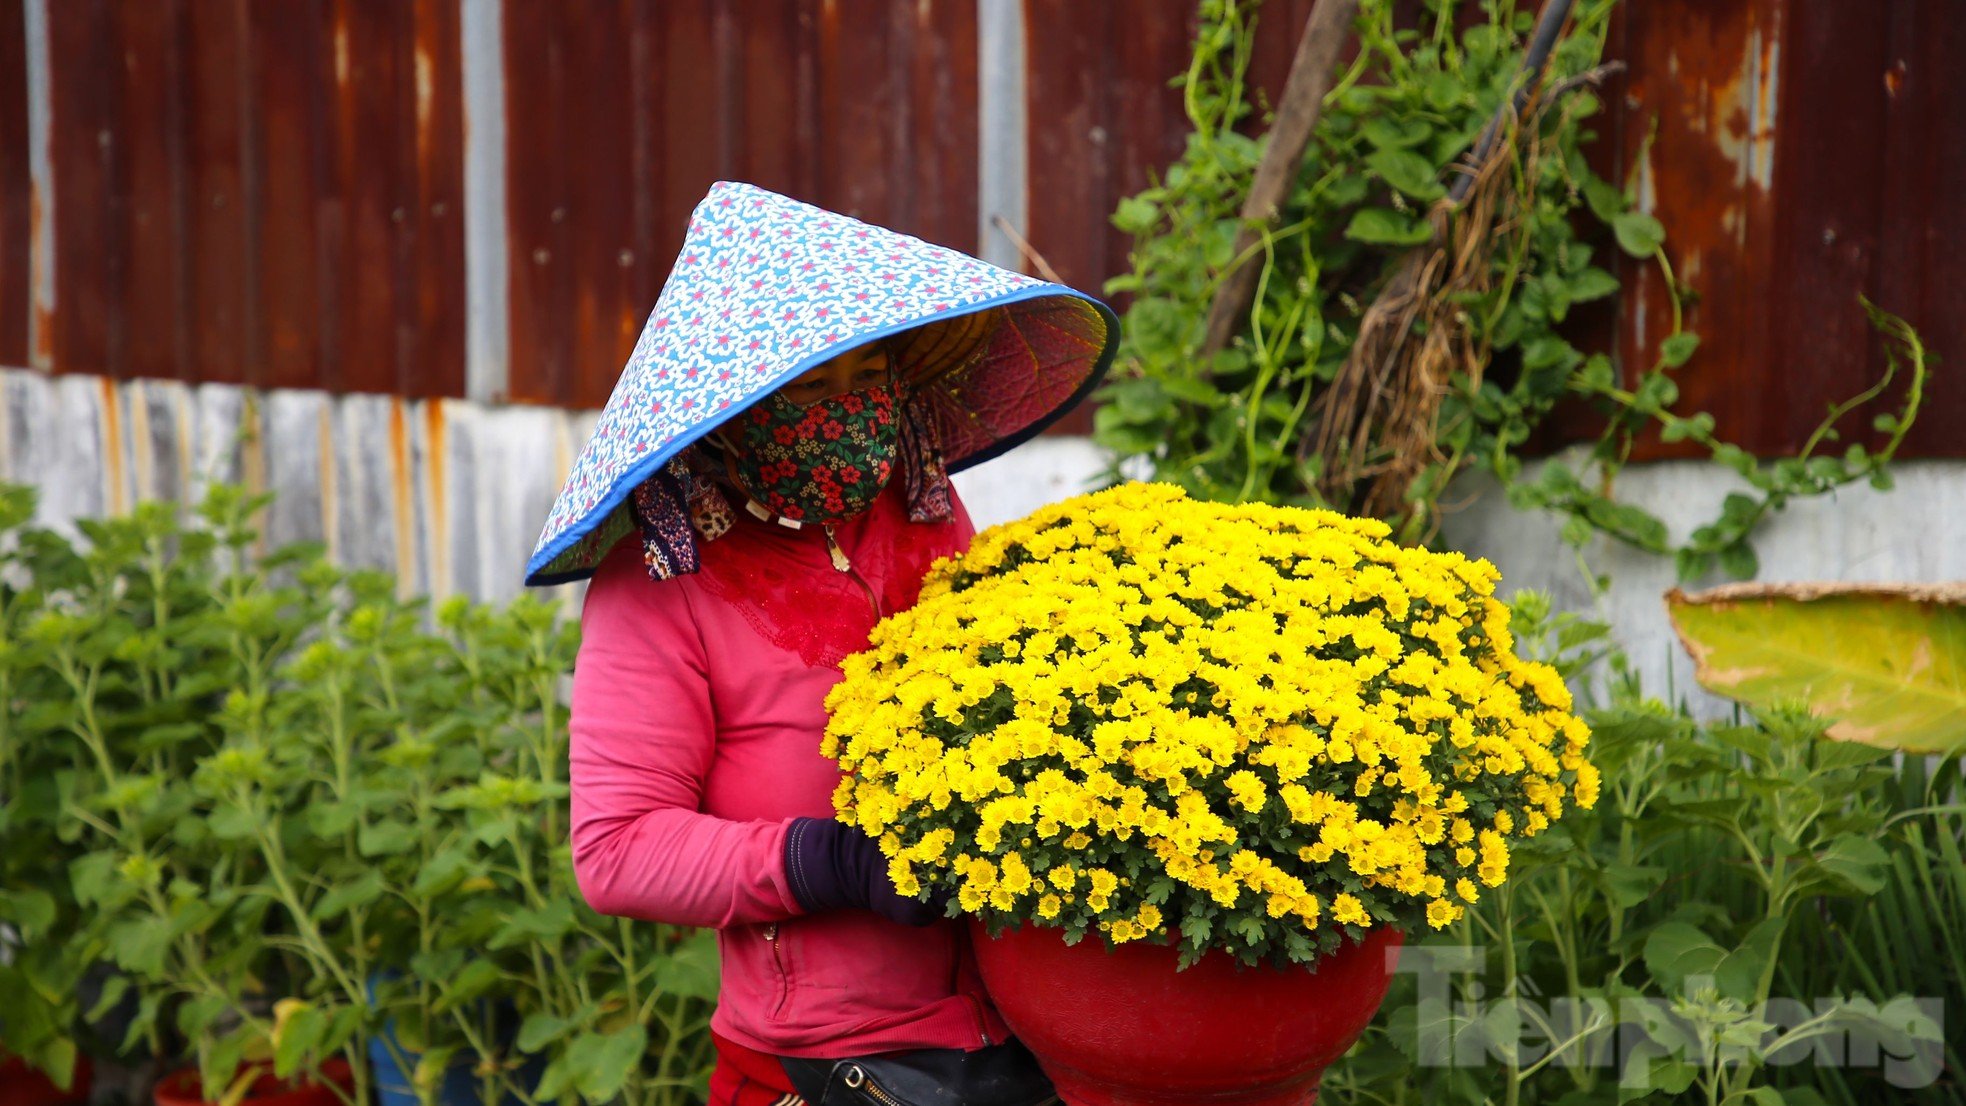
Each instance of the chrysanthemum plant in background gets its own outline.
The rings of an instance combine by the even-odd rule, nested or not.
[[[1462,556],[1397,546],[1383,523],[1312,510],[1198,502],[1171,486],[1138,484],[1077,498],[983,533],[968,552],[933,568],[917,605],[877,626],[870,650],[847,659],[823,748],[848,770],[835,797],[841,816],[879,838],[904,892],[940,888],[995,927],[1023,921],[1122,942],[1179,938],[1184,961],[1217,947],[1247,962],[1305,963],[1376,926],[1444,928],[1506,878],[1512,842],[1541,834],[1571,805],[1595,802],[1598,776],[1583,754],[1589,737],[1556,670],[1516,657],[1492,566]]]
[[[244,1061],[268,1060],[285,1076],[342,1055],[356,1073],[350,1101],[366,1101],[377,1080],[368,1045],[378,1037],[418,1098],[433,1102],[455,1065],[468,1065],[481,1099],[658,1105],[688,1100],[708,1069],[707,1018],[716,987],[713,936],[595,916],[578,895],[565,842],[565,680],[578,630],[537,599],[496,607],[451,599],[433,613],[382,573],[336,569],[311,545],[258,554],[257,520],[268,499],[218,485],[187,522],[175,504],[143,503],[128,517],[80,523],[81,543],[31,525],[32,494],[0,486],[0,821],[12,846],[0,854],[0,919],[14,931],[0,980],[0,1033],[36,1064],[65,1075],[80,1043],[100,1057],[194,1059],[217,1097],[243,1088]]]

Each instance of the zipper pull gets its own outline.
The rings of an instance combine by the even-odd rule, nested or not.
[[[768,923],[764,928],[763,935],[769,941],[775,941],[777,936],[778,923]]]
[[[832,565],[836,570],[844,573],[850,571],[852,566],[848,558],[835,539],[832,523],[826,523],[822,527]]]

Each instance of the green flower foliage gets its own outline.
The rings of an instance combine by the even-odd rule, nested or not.
[[[505,606],[403,599],[393,577],[331,566],[313,545],[260,554],[256,521],[268,498],[218,486],[185,522],[177,504],[143,503],[128,517],[80,521],[81,542],[32,525],[32,493],[0,486],[0,858],[0,922],[15,932],[0,960],[0,1033],[8,1049],[65,1078],[80,1046],[95,1054],[195,1059],[209,1088],[226,1088],[246,1061],[270,1060],[283,1076],[341,1055],[354,1069],[353,1102],[365,1102],[375,1081],[367,1046],[380,1035],[424,1102],[434,1102],[447,1069],[467,1064],[485,1101],[679,1103],[703,1082],[711,1057],[704,1029],[717,987],[713,935],[596,916],[576,887],[566,840],[566,681],[579,633],[548,601],[526,598]]]
[[[1621,1106],[1629,1102],[1713,1106],[1957,1103],[1962,1048],[1950,1019],[1966,997],[1966,782],[1958,757],[1893,759],[1888,751],[1823,737],[1824,721],[1787,708],[1705,724],[1645,693],[1601,625],[1551,612],[1547,596],[1520,591],[1512,605],[1521,648],[1558,668],[1586,699],[1594,762],[1604,771],[1601,800],[1513,852],[1509,878],[1442,935],[1410,943],[1379,1022],[1323,1082],[1334,1101],[1439,1106]]]

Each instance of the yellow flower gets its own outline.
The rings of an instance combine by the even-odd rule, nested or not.
[[[917,604],[881,620],[826,698],[829,721],[821,748],[845,770],[832,801],[841,818],[877,838],[896,886],[953,892],[962,908],[1052,921],[1081,910],[1116,944],[1179,925],[1196,911],[1220,912],[1214,930],[1248,959],[1332,918],[1348,925],[1448,926],[1508,873],[1507,837],[1541,834],[1572,804],[1595,804],[1602,782],[1585,755],[1590,737],[1555,669],[1516,657],[1508,608],[1494,599],[1499,577],[1486,561],[1396,544],[1384,523],[1324,511],[1197,501],[1168,484],[1128,484],[1064,502],[977,535],[967,552],[937,561],[924,579]]]
[[[1483,830],[1480,835],[1481,861],[1477,873],[1482,882],[1490,886],[1499,885],[1505,878],[1509,855],[1508,850],[1501,835],[1494,830]]]
[[[1334,920],[1340,923],[1364,926],[1370,925],[1370,919],[1359,899],[1349,893],[1340,893],[1333,899],[1332,916]]]
[[[1224,781],[1230,791],[1233,802],[1252,814],[1260,812],[1266,800],[1266,793],[1262,783],[1255,773],[1247,769],[1241,769],[1229,774]]]
[[[1436,898],[1429,902],[1426,909],[1426,920],[1430,926],[1437,929],[1442,928],[1458,920],[1462,913],[1462,909],[1443,899]]]

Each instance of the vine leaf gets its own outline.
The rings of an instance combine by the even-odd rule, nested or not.
[[[1392,187],[1412,198],[1424,202],[1430,202],[1446,194],[1446,189],[1438,181],[1439,169],[1431,160],[1408,149],[1389,147],[1378,151],[1367,158],[1367,165]]]
[[[1365,243],[1377,245],[1418,245],[1428,242],[1432,236],[1432,229],[1426,221],[1411,215],[1384,208],[1368,207],[1356,212],[1345,231],[1346,237]]]
[[[1733,584],[1689,596],[1676,588],[1665,597],[1676,631],[1697,665],[1695,677],[1705,688],[1757,709],[1798,702],[1812,714],[1829,720],[1828,737],[1910,752],[1951,753],[1966,750],[1966,585],[1802,584]]]
[[[1654,216],[1636,211],[1625,211],[1611,220],[1614,234],[1621,247],[1629,254],[1638,258],[1651,257],[1664,242],[1665,234],[1662,224]]]

